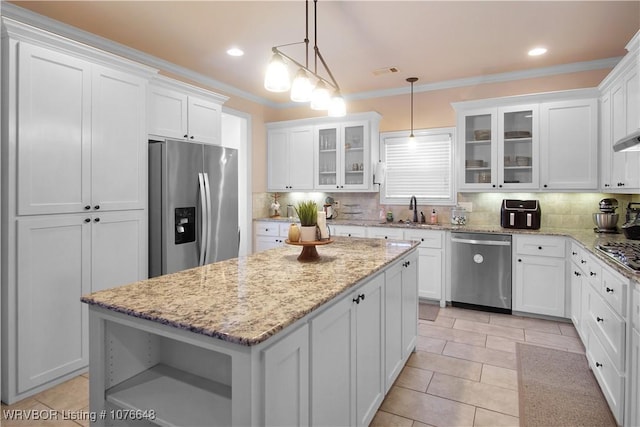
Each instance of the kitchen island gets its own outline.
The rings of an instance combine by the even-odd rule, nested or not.
[[[94,293],[81,298],[90,307],[90,410],[97,414],[97,425],[291,425],[368,424],[415,346],[417,330],[417,242],[374,239],[337,239],[334,243],[321,247],[318,262],[298,263],[299,247],[287,246]]]

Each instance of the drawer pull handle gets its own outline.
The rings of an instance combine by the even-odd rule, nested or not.
[[[591,277],[596,276],[596,273],[594,272],[590,272],[590,276],[593,276]]]
[[[598,317],[596,318],[597,322],[602,322],[605,320],[602,318]]]
[[[581,273],[577,271],[574,271],[574,275],[579,277],[580,275],[581,277]]]
[[[577,252],[573,252],[572,250],[572,255],[577,255]]]
[[[603,365],[601,363],[597,362],[596,363],[596,367],[602,367]]]
[[[607,287],[606,288],[606,292],[609,293],[613,293],[614,291],[614,289]]]
[[[579,261],[583,264],[587,264],[585,263],[588,261],[584,260]]]
[[[356,302],[354,303],[359,304],[360,300],[359,297],[357,298],[353,298],[353,302]]]

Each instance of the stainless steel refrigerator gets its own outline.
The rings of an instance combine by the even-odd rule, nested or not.
[[[240,233],[238,225],[238,154],[236,149],[182,141],[166,140],[162,141],[149,141],[149,278],[238,256]]]

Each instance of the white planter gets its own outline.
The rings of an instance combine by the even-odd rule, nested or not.
[[[300,241],[303,242],[315,241],[316,239],[316,226],[301,226],[300,229]]]

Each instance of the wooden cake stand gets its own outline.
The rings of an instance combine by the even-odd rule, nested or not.
[[[333,239],[329,238],[330,239],[318,241],[296,242],[292,242],[286,238],[285,243],[296,246],[302,246],[302,251],[298,257],[297,260],[302,262],[315,261],[319,259],[320,257],[316,249],[316,246],[321,245],[325,245],[333,243]]]

